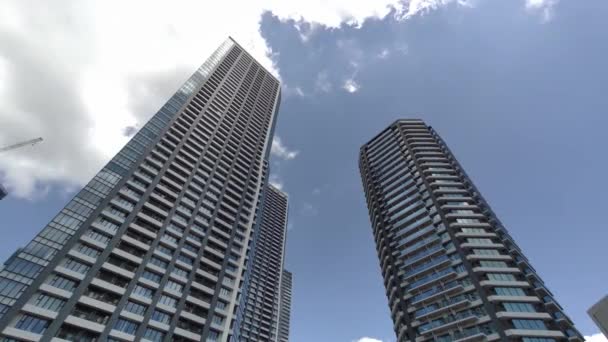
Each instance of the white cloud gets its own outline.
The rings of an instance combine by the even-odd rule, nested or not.
[[[590,342],[608,342],[608,340],[602,333],[598,333],[590,336],[585,336],[585,341]]]
[[[275,173],[271,173],[271,174],[269,178],[269,183],[275,187],[280,190],[283,190],[284,184],[284,183],[282,179],[279,175]]]
[[[344,82],[343,87],[347,92],[352,93],[357,92],[360,88],[360,86],[354,79],[350,78]]]
[[[390,52],[387,48],[383,48],[377,55],[377,57],[381,59],[385,59],[389,56]]]
[[[382,342],[381,340],[373,338],[367,337],[363,337],[359,339],[352,342]]]
[[[544,22],[548,22],[553,18],[554,14],[554,8],[557,4],[559,0],[526,0],[526,7],[529,11],[536,12],[540,13],[542,18]]]
[[[320,92],[324,92],[326,93],[330,92],[332,88],[332,84],[329,80],[327,71],[322,71],[318,73],[315,83],[315,90]]]
[[[300,86],[298,86],[292,87],[286,84],[283,84],[282,89],[282,91],[283,95],[288,96],[306,97],[306,94]]]
[[[452,3],[456,3],[460,5],[469,7],[472,6],[473,0],[410,0],[408,8],[402,12],[397,14],[406,19],[419,14],[423,14],[438,8]]]
[[[288,149],[283,143],[280,137],[275,135],[272,142],[271,150],[271,154],[281,159],[286,160],[291,160],[295,158],[299,153],[299,151],[293,150]]]
[[[173,2],[160,2],[137,0],[127,2],[82,0],[76,2],[65,0],[42,2],[8,0],[3,2],[0,14],[0,126],[2,130],[0,146],[37,136],[45,137],[45,142],[31,149],[4,154],[0,160],[0,176],[16,196],[29,197],[49,184],[56,182],[68,187],[77,187],[85,183],[129,139],[124,133],[126,127],[140,127],[227,36],[231,35],[273,73],[280,74],[271,57],[277,55],[269,47],[260,32],[260,19],[263,12],[270,11],[282,20],[292,19],[299,23],[300,33],[307,40],[319,27],[337,28],[344,24],[359,26],[368,18],[385,18],[394,8],[396,17],[404,18],[448,2],[444,0],[412,0],[407,6],[404,0],[299,0],[219,1],[181,0]],[[352,80],[346,89],[355,92],[359,86]],[[332,85],[321,81],[319,90],[328,91]],[[295,88],[296,96],[304,93]]]
[[[295,88],[295,92],[297,95],[302,97],[306,95],[305,94],[302,89],[299,86]]]

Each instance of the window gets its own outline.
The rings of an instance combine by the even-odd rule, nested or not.
[[[161,239],[170,243],[177,244],[178,244],[178,239],[170,235],[166,234],[164,234]]]
[[[183,291],[183,285],[180,284],[176,282],[169,280],[166,284],[165,288],[172,291],[181,292]]]
[[[154,310],[152,314],[150,319],[166,324],[169,324],[171,317],[167,314],[157,310]]]
[[[157,250],[167,255],[172,256],[173,252],[173,250],[167,247],[162,245],[158,245]]]
[[[479,255],[500,255],[499,251],[498,250],[490,249],[473,249],[474,254]]]
[[[196,254],[198,254],[198,248],[189,243],[185,243],[183,246],[184,249],[187,250],[188,250]]]
[[[74,281],[63,277],[58,275],[54,275],[50,278],[49,285],[68,291],[73,291],[76,286],[77,286],[77,282]]]
[[[514,281],[516,280],[514,276],[512,274],[496,273],[488,273],[487,275],[489,280],[504,281]]]
[[[156,273],[146,270],[142,273],[142,278],[144,278],[157,283],[160,283],[162,276]]]
[[[110,238],[108,236],[104,235],[92,230],[90,230],[84,235],[96,241],[106,244],[110,241]]]
[[[163,340],[165,335],[166,334],[158,330],[151,328],[147,328],[144,333],[144,338],[151,341],[155,342],[159,342]]]
[[[125,306],[124,309],[127,311],[143,316],[146,309],[146,306],[130,301],[128,301]]]
[[[217,341],[219,339],[220,335],[220,333],[213,330],[210,330],[209,333],[207,340],[208,341],[212,341],[210,342]]]
[[[222,296],[226,296],[226,297],[230,296],[231,292],[231,290],[223,287],[220,290],[220,295]]]
[[[99,218],[97,222],[100,225],[106,228],[111,231],[117,231],[119,227],[119,225],[115,224],[115,223],[104,218]]]
[[[483,260],[479,262],[482,267],[502,268],[506,268],[508,267],[505,261],[493,261]]]
[[[468,238],[467,241],[468,243],[477,244],[492,244],[492,242],[490,239],[482,238]]]
[[[123,319],[119,319],[114,325],[114,329],[124,332],[128,334],[132,334],[133,335],[137,329],[138,325],[137,323]]]
[[[37,275],[42,268],[42,266],[32,262],[20,258],[16,258],[11,262],[7,264],[6,270],[19,274],[26,277],[33,278]]]
[[[86,245],[79,243],[76,248],[76,251],[93,258],[97,258],[101,253],[100,251],[96,249]]]
[[[42,259],[49,259],[54,255],[56,250],[50,247],[38,242],[34,242],[32,241],[23,249],[23,253],[24,252]]]
[[[546,330],[547,328],[543,321],[541,320],[524,320],[516,319],[511,321],[516,329],[537,330]]]
[[[500,287],[496,287],[495,290],[497,294],[497,295],[508,296],[526,296],[525,292],[520,288],[514,288]]]
[[[194,261],[194,259],[186,256],[182,254],[179,254],[177,258],[177,260],[181,261],[189,265],[193,265]]]
[[[41,308],[52,311],[57,312],[62,308],[65,303],[63,299],[45,294],[40,293],[36,298],[36,303],[35,301],[36,306],[40,307]]]
[[[462,232],[465,233],[467,233],[482,234],[487,232],[483,229],[479,228],[462,228]]]
[[[30,332],[38,334],[42,334],[46,329],[49,325],[50,321],[38,318],[28,315],[22,315],[15,326],[18,329],[24,330]]]
[[[159,303],[162,304],[175,308],[177,304],[177,300],[171,297],[164,295],[162,295],[159,299]]]
[[[164,268],[166,269],[168,265],[168,262],[162,260],[156,257],[152,257],[150,260],[150,264],[151,263],[162,268]]]
[[[185,270],[178,267],[175,267],[172,271],[172,273],[179,276],[184,278],[188,278],[189,274],[189,272]]]
[[[63,263],[63,267],[64,267],[72,271],[79,273],[84,274],[88,271],[90,267],[87,265],[72,258],[66,258]]]
[[[224,323],[224,317],[216,315],[214,315],[212,321],[214,324],[221,325]]]
[[[133,290],[133,294],[148,298],[152,298],[153,296],[154,291],[151,289],[138,285],[137,284]]]
[[[511,312],[536,312],[533,305],[528,303],[524,303],[504,302],[503,305],[506,311]]]
[[[471,219],[459,218],[455,220],[457,221],[455,222],[460,223],[480,223],[482,222],[477,219]],[[441,190],[441,187],[440,188]]]
[[[225,310],[227,304],[224,302],[218,300],[216,304],[216,308],[221,310]]]

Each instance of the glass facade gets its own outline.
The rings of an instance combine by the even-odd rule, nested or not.
[[[437,133],[420,120],[398,120],[360,149],[360,170],[379,259],[396,335],[398,341],[534,341],[583,340],[552,295]]]
[[[131,341],[135,340],[208,341],[226,341],[230,339],[232,325],[239,300],[239,288],[245,268],[246,252],[252,236],[255,213],[265,181],[264,175],[280,99],[279,82],[231,38],[224,42],[127,144],[61,211],[29,244],[15,252],[0,271],[0,336],[5,339],[48,341],[52,338],[74,341]]]
[[[280,307],[282,275],[287,228],[288,201],[287,194],[269,184],[263,193],[263,200],[261,206],[259,223],[256,228],[253,246],[250,252],[247,273],[245,277],[245,285],[243,289],[241,303],[237,316],[235,332],[232,341],[237,342],[256,342],[277,341],[279,330]]]
[[[281,281],[280,308],[279,309],[279,329],[277,342],[289,342],[290,328],[290,315],[291,309],[292,287],[292,273],[284,269]]]

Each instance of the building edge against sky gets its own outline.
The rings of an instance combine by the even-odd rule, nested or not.
[[[266,182],[268,158],[280,100],[280,83],[230,37],[207,60],[125,146],[60,212],[33,240],[10,257],[0,271],[0,336],[7,340],[49,341],[98,339],[110,341],[128,340],[229,341],[239,295],[249,241],[252,236],[256,209]]]
[[[601,300],[596,303],[590,308],[589,307],[588,313],[591,318],[598,327],[607,339],[608,337],[608,295],[602,298]]]
[[[232,340],[236,342],[256,342],[277,341],[279,330],[279,322],[282,317],[280,309],[283,289],[282,284],[288,217],[288,195],[272,185],[268,184],[265,189],[261,203],[261,208],[252,241],[252,247],[249,253],[249,261],[244,280],[246,284],[241,294],[241,301],[235,322],[234,334]]]
[[[583,341],[582,337],[491,209],[439,135],[422,121],[414,119],[395,122],[361,147],[359,165],[366,199],[397,341],[521,341],[528,342]]]
[[[279,316],[279,329],[277,342],[289,342],[290,326],[291,317],[290,316],[291,311],[292,293],[293,276],[291,272],[284,269],[281,281],[280,303]]]

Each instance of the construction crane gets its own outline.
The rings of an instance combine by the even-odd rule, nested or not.
[[[44,140],[40,137],[37,138],[21,142],[15,144],[0,148],[0,153],[4,152],[18,148],[28,145],[32,145],[32,146]]]

